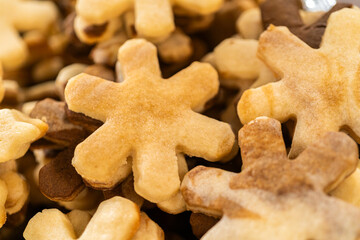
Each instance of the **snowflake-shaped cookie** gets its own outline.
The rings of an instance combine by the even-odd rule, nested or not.
[[[243,164],[243,171],[237,174],[219,169],[199,166],[190,171],[185,177],[181,189],[186,203],[190,210],[214,216],[222,216],[221,220],[210,230],[206,233],[202,239],[265,239],[288,240],[323,239],[332,240],[343,239],[356,240],[360,235],[360,227],[359,223],[360,213],[359,209],[338,199],[329,196],[325,193],[333,189],[347,176],[355,169],[358,161],[357,145],[345,133],[329,132],[315,144],[311,145],[295,161],[287,158],[285,145],[282,138],[281,126],[279,122],[273,119],[262,117],[254,120],[240,130],[239,139]]]
[[[331,14],[323,39],[321,47],[317,49],[313,49],[289,32],[287,28],[270,26],[262,35],[259,42],[258,54],[268,66],[282,77],[281,81],[245,91],[238,105],[238,114],[242,123],[245,124],[259,116],[268,116],[284,122],[291,118],[296,118],[296,127],[289,157],[297,156],[307,145],[313,143],[327,131],[338,131],[343,128],[350,128],[356,136],[360,136],[360,125],[358,121],[360,117],[360,94],[358,90],[360,85],[360,79],[359,70],[360,58],[358,51],[360,44],[360,11],[353,9],[344,9]]]
[[[65,98],[70,110],[83,113],[88,116],[106,122],[102,126],[76,148],[74,157],[72,162],[78,173],[91,185],[98,188],[112,188],[118,181],[118,176],[126,162],[128,156],[132,156],[136,192],[148,200],[155,202],[162,202],[174,196],[180,187],[176,153],[183,153],[193,156],[202,157],[210,161],[219,161],[231,153],[234,145],[234,135],[229,125],[207,117],[193,111],[201,106],[217,93],[219,85],[216,72],[209,64],[196,62],[169,79],[162,79],[157,58],[155,46],[141,39],[127,41],[119,50],[119,59],[125,81],[121,83],[110,82],[103,79],[85,74],[81,74],[71,79],[65,88]]]

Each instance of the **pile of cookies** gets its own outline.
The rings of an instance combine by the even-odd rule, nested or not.
[[[312,12],[304,9],[299,0],[7,0],[0,1],[0,239],[53,240],[90,239],[117,240],[205,239],[360,240],[360,166],[358,145],[360,141],[360,9],[353,3],[340,1],[326,12]]]

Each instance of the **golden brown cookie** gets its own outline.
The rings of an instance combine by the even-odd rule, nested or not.
[[[191,170],[185,177],[181,187],[182,193],[189,209],[195,212],[199,212],[214,216],[222,216],[221,220],[201,239],[293,239],[297,240],[312,239],[348,239],[355,240],[360,237],[360,228],[358,221],[360,214],[359,209],[338,199],[330,197],[326,193],[338,185],[343,179],[354,171],[358,162],[358,152],[357,145],[344,133],[329,132],[316,143],[310,146],[294,160],[288,160],[282,135],[280,122],[264,117],[256,119],[243,127],[239,133],[239,140],[243,163],[243,171],[238,174],[218,169],[199,166]]]
[[[313,49],[289,32],[288,28],[270,26],[268,30],[262,34],[259,43],[258,54],[270,68],[281,77],[281,81],[268,84],[259,88],[245,91],[238,105],[238,114],[242,123],[245,124],[259,116],[268,116],[284,122],[291,118],[296,120],[296,126],[290,153],[290,157],[296,157],[308,145],[315,142],[327,131],[338,131],[346,127],[350,129],[356,139],[360,134],[359,125],[357,121],[359,112],[358,70],[360,62],[357,51],[359,42],[357,37],[360,36],[360,10],[346,8],[331,14],[320,49]]]
[[[91,185],[98,188],[111,188],[119,181],[119,177],[127,164],[127,158],[132,155],[136,192],[148,200],[158,203],[172,198],[178,191],[180,184],[177,162],[176,153],[184,153],[189,155],[202,157],[210,161],[218,161],[230,155],[234,148],[234,136],[229,125],[201,115],[193,111],[205,104],[207,100],[214,96],[218,89],[217,73],[209,64],[195,62],[190,66],[169,79],[162,79],[157,59],[155,46],[141,39],[127,41],[119,50],[119,57],[125,81],[121,83],[115,83],[85,74],[81,74],[71,79],[65,90],[65,98],[70,110],[83,113],[88,116],[106,122],[102,126],[83,142],[77,146],[72,163],[79,174]]]

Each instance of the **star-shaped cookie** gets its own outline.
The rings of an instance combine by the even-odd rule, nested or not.
[[[19,67],[26,59],[28,52],[26,45],[18,33],[18,31],[40,30],[44,30],[57,19],[57,10],[55,4],[49,1],[38,1],[30,0],[32,1],[12,0],[0,0],[0,31],[1,35],[0,42],[0,61],[2,61],[5,69],[13,69]]]
[[[195,212],[200,212],[215,216],[222,216],[221,220],[203,236],[202,240],[215,239],[262,239],[287,240],[324,239],[331,240],[344,239],[355,240],[360,237],[360,227],[359,223],[360,213],[359,209],[338,199],[329,196],[325,193],[335,188],[343,179],[354,171],[358,162],[358,154],[357,145],[345,133],[329,132],[316,143],[310,146],[295,160],[289,160],[286,153],[286,149],[282,137],[281,126],[279,122],[273,119],[262,117],[254,120],[240,130],[239,135],[239,140],[243,164],[243,171],[237,174],[219,169],[199,166],[191,170],[185,177],[181,187],[182,193],[189,209]]]
[[[216,72],[209,64],[196,62],[167,80],[162,78],[154,45],[142,39],[128,40],[119,50],[119,61],[122,67],[122,72],[125,80],[121,83],[110,82],[103,79],[85,74],[78,75],[70,80],[65,89],[65,98],[70,110],[83,113],[88,116],[106,122],[83,142],[77,146],[72,163],[76,170],[88,183],[97,188],[111,188],[117,183],[119,174],[126,165],[128,155],[132,156],[136,193],[151,201],[158,203],[169,199],[175,195],[180,186],[176,153],[183,153],[204,158],[210,161],[219,161],[231,154],[234,148],[234,135],[229,125],[204,116],[193,111],[201,107],[217,93],[219,85]]]
[[[295,157],[308,145],[313,143],[327,131],[338,131],[342,129],[350,129],[356,139],[360,136],[360,125],[358,121],[360,117],[360,95],[359,91],[360,77],[359,73],[360,59],[358,52],[360,44],[360,10],[346,8],[331,14],[320,49],[313,49],[289,32],[288,28],[271,26],[262,35],[259,42],[258,54],[271,69],[281,76],[282,80],[258,88],[245,91],[238,104],[238,114],[242,123],[245,124],[259,116],[268,116],[284,122],[291,118],[296,119],[296,127],[289,157]]]

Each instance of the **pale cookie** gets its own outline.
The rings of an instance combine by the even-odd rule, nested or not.
[[[70,110],[83,113],[88,116],[106,122],[83,142],[77,146],[72,163],[78,172],[88,183],[97,188],[111,188],[119,181],[118,176],[126,164],[128,156],[132,156],[134,163],[133,168],[136,192],[147,200],[157,203],[168,200],[177,194],[180,184],[176,153],[184,153],[188,155],[201,157],[211,161],[219,161],[231,154],[234,150],[234,135],[229,125],[204,116],[193,111],[202,106],[217,93],[219,85],[216,72],[209,64],[196,62],[169,79],[162,79],[157,58],[155,46],[141,39],[127,41],[119,50],[119,60],[125,80],[121,83],[110,82],[103,79],[85,74],[81,74],[71,79],[65,89],[65,98]]]
[[[26,181],[23,176],[18,173],[16,163],[13,159],[12,161],[8,161],[4,163],[0,163],[0,223],[0,227],[3,225],[6,219],[6,214],[11,215],[19,212],[23,208],[27,201],[29,196],[29,187]]]
[[[6,221],[6,212],[5,205],[7,197],[8,191],[6,184],[4,181],[0,180],[0,229],[3,226]]]
[[[359,78],[358,70],[360,61],[357,50],[360,43],[360,10],[346,8],[331,14],[320,49],[313,49],[289,32],[288,28],[271,26],[262,35],[259,42],[258,54],[270,68],[283,78],[275,83],[271,83],[256,89],[247,90],[242,96],[238,106],[238,114],[242,123],[245,124],[259,116],[268,116],[284,122],[291,118],[296,118],[296,126],[290,153],[290,157],[296,157],[308,145],[315,142],[327,131],[338,131],[346,127],[351,129],[357,141],[360,134],[360,126],[357,120],[360,116],[360,96],[358,92]]]
[[[360,207],[360,196],[359,192],[360,186],[360,169],[359,167],[347,178],[335,189],[330,193],[331,195],[341,199],[354,205],[358,207]]]
[[[190,12],[202,15],[207,15],[213,13],[221,7],[223,0],[196,0],[198,1],[183,0],[109,0],[105,3],[101,0],[78,0],[76,6],[77,16],[75,22],[75,29],[78,36],[81,40],[89,43],[93,43],[97,41],[101,41],[111,37],[102,35],[91,38],[88,37],[84,30],[88,25],[101,25],[105,23],[109,23],[109,25],[122,14],[129,10],[134,9],[136,17],[135,20],[135,28],[138,35],[149,39],[163,39],[169,36],[171,32],[175,30],[175,26],[173,12],[172,8],[177,6]],[[113,34],[117,31],[105,29],[104,34],[110,32]],[[107,26],[109,29],[111,26]]]
[[[221,84],[222,84],[228,87],[245,90],[251,86],[260,86],[277,80],[272,72],[256,55],[258,48],[258,41],[251,39],[243,39],[234,37],[223,40],[214,50],[214,63],[219,73]]]
[[[160,59],[165,63],[170,64],[172,63],[183,62],[189,59],[193,53],[193,49],[191,41],[191,38],[186,35],[179,29],[177,29],[164,41],[161,42],[157,44]]]
[[[131,175],[123,181],[123,182],[113,189],[104,191],[103,192],[105,199],[110,198],[114,196],[121,196],[126,198],[134,202],[141,208],[144,202],[144,198],[143,198],[136,193],[134,189],[134,180],[132,175]],[[165,212],[172,214],[177,214],[186,211],[185,202],[179,190],[176,195],[168,200],[161,202],[157,203],[158,208]],[[182,180],[185,175],[188,171],[188,167],[185,158],[185,156],[181,154],[177,154],[178,162],[178,168],[180,180]]]
[[[258,41],[251,39],[243,39],[234,37],[232,38],[226,39],[219,44],[214,50],[213,59],[214,64],[219,73],[221,84],[230,88],[234,88],[239,90],[239,92],[228,105],[224,112],[221,115],[221,120],[230,123],[234,131],[238,131],[241,126],[239,119],[236,112],[236,106],[241,96],[245,90],[261,86],[271,82],[275,82],[276,78],[273,73],[256,55],[258,47]]]
[[[48,128],[47,124],[41,121],[41,120],[29,118],[29,117],[16,110],[2,109],[0,112],[0,162],[4,162],[22,157],[26,152],[30,146],[31,143],[45,135]]]
[[[0,63],[0,102],[3,100],[5,92],[5,89],[3,85],[3,71],[1,61]]]
[[[6,0],[0,0],[0,27],[1,31],[0,48],[0,61],[2,61],[4,68],[9,70],[17,68],[26,60],[28,53],[26,45],[18,33],[18,31],[41,30],[46,30],[50,24],[54,23],[57,17],[57,10],[55,4],[49,1],[36,1]]]
[[[243,38],[248,39],[258,39],[260,35],[264,30],[262,25],[261,22],[261,13],[259,8],[252,8],[243,12],[239,17],[236,22],[236,27],[238,32]]]
[[[89,218],[87,217],[80,222],[76,222],[76,233],[72,224],[67,216],[56,209],[46,209],[34,216],[29,222],[23,234],[26,240],[46,240],[50,239],[57,240],[61,240],[84,239],[82,240],[95,239],[110,240],[117,239],[121,240],[136,239],[150,239],[159,240],[164,239],[164,234],[159,226],[148,218],[146,214],[140,212],[138,207],[132,202],[124,198],[119,197],[115,197],[101,203],[95,214],[87,224],[86,228],[82,231],[83,226]],[[71,219],[73,223],[77,216],[71,216]],[[81,236],[75,234],[81,232]]]
[[[360,209],[335,198],[330,197],[325,193],[332,189],[355,169],[358,161],[358,152],[356,144],[344,133],[329,132],[316,143],[310,146],[294,161],[287,158],[285,146],[282,137],[280,122],[264,117],[258,118],[242,128],[239,133],[239,139],[243,163],[243,171],[239,174],[214,168],[199,166],[190,171],[185,177],[181,189],[183,195],[189,209],[195,212],[200,212],[215,216],[222,216],[221,220],[210,230],[201,239],[258,239],[295,240],[320,239],[335,240],[342,239],[357,240],[360,236]]]

